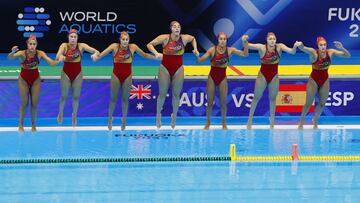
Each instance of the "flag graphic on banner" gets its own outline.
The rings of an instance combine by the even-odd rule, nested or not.
[[[306,100],[306,84],[280,84],[279,87],[279,92],[276,99],[276,112],[281,112],[281,113],[285,112],[289,113],[302,112],[303,105],[305,104]],[[309,110],[309,112],[314,112],[314,103],[313,103]]]
[[[136,98],[142,100],[143,98],[143,97],[147,99],[151,99],[151,86],[152,85],[148,84],[145,86],[144,86],[141,84],[136,86],[132,85],[130,92],[130,96],[129,99],[133,99]]]

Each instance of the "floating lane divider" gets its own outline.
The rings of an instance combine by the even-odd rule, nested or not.
[[[231,143],[230,148],[230,156],[214,156],[192,157],[125,157],[91,158],[45,158],[23,159],[6,159],[0,160],[0,165],[7,164],[45,164],[68,163],[114,163],[137,162],[189,162],[212,161],[255,161],[259,162],[268,161],[329,161],[360,161],[360,156],[299,156],[297,143],[292,145],[292,152],[290,156],[237,156],[236,151],[236,145]]]
[[[0,164],[41,164],[70,163],[110,163],[133,162],[181,162],[186,161],[190,162],[209,161],[230,161],[230,157],[223,157],[219,156],[215,157],[208,156],[210,157],[145,157],[141,158],[141,157],[137,158],[133,157],[123,158],[59,158],[37,159],[20,159],[4,160],[0,160]]]
[[[236,145],[231,143],[230,148],[230,160],[233,161],[255,161],[259,162],[266,161],[297,161],[295,160],[304,161],[360,161],[360,156],[348,156],[344,155],[338,156],[299,156],[298,148],[298,144],[293,144],[292,147],[292,151],[291,156],[237,156],[236,151]]]

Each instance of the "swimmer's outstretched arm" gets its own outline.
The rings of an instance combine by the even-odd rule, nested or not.
[[[25,52],[24,50],[20,51],[19,52],[18,46],[13,46],[10,53],[8,54],[7,58],[11,60],[16,58],[20,58],[24,60],[25,58]]]
[[[65,56],[63,55],[65,51],[67,45],[66,43],[62,43],[60,46],[56,55],[56,58],[54,59],[61,61],[63,61],[65,58]]]
[[[297,41],[296,41],[293,46],[292,48],[287,47],[285,44],[281,43],[277,44],[280,48],[282,52],[283,51],[290,54],[294,55],[296,52],[297,47],[301,45],[301,42]]]
[[[254,50],[258,50],[258,51],[262,49],[265,45],[264,44],[256,43],[258,44],[248,43],[249,50],[250,49]]]
[[[92,54],[91,57],[93,60],[100,54],[100,52],[94,48],[90,46],[85,43],[79,43],[79,49],[81,45],[81,48],[88,52]]]
[[[298,47],[299,49],[305,53],[306,53],[311,57],[309,58],[314,58],[312,59],[316,58],[317,55],[316,50],[310,47],[308,47],[304,46],[303,42],[300,41],[300,43]]]
[[[256,44],[251,43],[247,42],[248,47],[248,49],[255,50],[257,50],[260,56],[261,56],[265,53],[266,49],[265,44],[256,43]],[[246,40],[247,41],[248,41],[249,37],[246,35],[244,35],[244,37]]]
[[[156,51],[155,46],[162,44],[166,40],[168,36],[164,34],[161,35],[160,35],[153,40],[147,44],[147,47],[149,51],[153,53],[156,57],[157,58],[162,58],[162,54]]]
[[[248,53],[249,48],[248,43],[249,45],[248,40],[248,36],[243,34],[242,39],[244,50],[239,50],[235,48],[231,47],[229,47],[229,56],[231,56],[233,54],[244,57],[247,57],[249,52]]]
[[[45,60],[47,64],[51,65],[52,66],[58,65],[57,64],[61,61],[57,60],[53,60],[49,57],[47,55],[44,51],[38,50],[38,56],[41,60],[41,58]]]
[[[86,51],[93,54],[96,53],[98,53],[99,55],[100,52],[94,48],[85,43],[79,43],[79,47],[80,46]]]
[[[340,41],[334,41],[334,43],[335,47],[339,50],[334,49],[330,49],[328,50],[330,55],[332,55],[332,54],[336,56],[347,58],[350,58],[351,56],[350,52],[346,49],[345,49]]]
[[[135,44],[132,44],[130,45],[134,51],[135,52],[141,56],[148,59],[152,59],[155,60],[160,58],[157,58],[153,55],[146,53]]]
[[[191,42],[193,49],[193,51],[192,51],[196,57],[197,56],[199,55],[199,52],[197,48],[197,44],[196,40],[194,36],[188,34],[184,34],[183,36],[182,34],[182,38],[185,42],[186,45],[187,43]]]
[[[207,51],[203,56],[199,57],[199,55],[195,55],[196,57],[196,59],[197,63],[201,63],[203,62],[208,58],[214,55],[215,51],[215,47],[211,47],[211,48],[207,50]]]
[[[105,56],[111,52],[115,52],[115,50],[118,46],[118,44],[117,43],[113,43],[111,44],[103,51],[98,55],[95,57],[94,56],[94,61],[96,61],[100,59]]]

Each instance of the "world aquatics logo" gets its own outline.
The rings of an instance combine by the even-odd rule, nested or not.
[[[44,33],[49,31],[50,30],[49,26],[51,25],[50,15],[45,13],[44,14],[45,10],[43,7],[25,7],[23,13],[19,13],[18,15],[18,19],[16,22],[18,26],[18,31],[23,32],[23,36],[26,38],[30,36],[30,35],[34,35],[39,38],[40,38],[44,37]]]

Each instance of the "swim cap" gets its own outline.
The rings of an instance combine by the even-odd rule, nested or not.
[[[225,35],[226,39],[228,38],[227,34],[224,32],[219,32],[217,36],[218,39],[220,36],[221,35]]]
[[[318,36],[316,40],[317,45],[319,45],[319,44],[321,41],[325,41],[326,42],[325,38],[321,36]]]
[[[34,35],[30,35],[27,40],[28,43],[30,40],[35,40],[37,43],[37,37]]]
[[[120,40],[123,35],[124,35],[129,37],[130,39],[130,37],[128,33],[129,32],[123,31],[120,33],[120,38],[119,36]]]
[[[70,29],[68,33],[69,36],[71,34],[74,33],[78,34],[78,31],[75,29]]]

